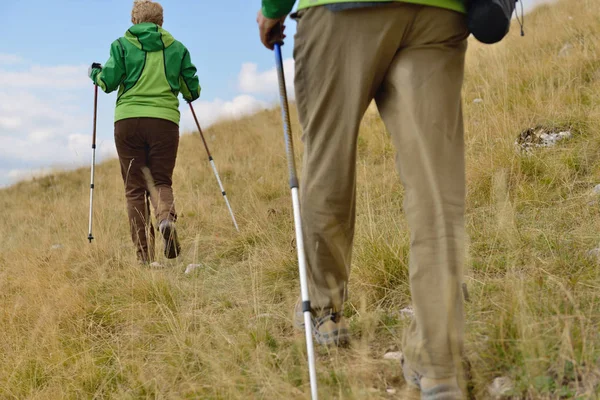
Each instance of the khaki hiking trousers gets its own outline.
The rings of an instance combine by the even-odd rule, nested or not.
[[[340,310],[346,297],[355,224],[356,160],[359,124],[373,98],[396,149],[396,167],[405,189],[404,209],[410,230],[410,282],[415,318],[405,335],[403,349],[407,361],[415,371],[429,378],[455,377],[462,350],[464,317],[461,293],[463,261],[465,189],[465,172],[461,94],[468,33],[464,15],[446,9],[401,3],[335,12],[322,7],[308,8],[297,13],[298,24],[294,50],[296,96],[305,147],[301,193],[301,206],[307,255],[310,293],[313,309],[331,308]]]
[[[150,214],[150,201],[153,207],[158,224],[167,219],[176,222],[177,216],[175,209],[172,185],[172,176],[175,165],[179,141],[179,126],[173,122],[163,119],[143,117],[120,120],[115,123],[115,141],[120,163],[121,171],[124,182],[128,216],[130,224],[132,241],[136,247],[138,260],[145,263],[154,262],[155,254],[155,234]]]

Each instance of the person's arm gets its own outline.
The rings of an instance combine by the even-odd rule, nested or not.
[[[125,69],[124,50],[119,41],[118,40],[112,43],[110,51],[110,58],[102,68],[93,68],[91,74],[91,78],[95,84],[97,84],[104,92],[109,93],[117,89],[125,78]]]
[[[185,100],[189,102],[192,102],[200,97],[201,88],[199,84],[199,80],[196,74],[197,70],[193,63],[191,61],[191,57],[188,50],[186,49],[183,56],[181,73],[180,78],[180,90]]]
[[[279,19],[288,15],[291,11],[294,5],[296,0],[262,0],[262,7],[261,11],[263,16],[269,19]]]

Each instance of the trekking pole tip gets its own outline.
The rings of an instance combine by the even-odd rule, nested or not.
[[[94,238],[91,234],[88,236],[89,243],[91,244]]]

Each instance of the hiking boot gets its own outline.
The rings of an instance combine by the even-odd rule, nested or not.
[[[167,259],[172,259],[177,258],[181,250],[181,249],[176,230],[175,222],[168,220],[163,220],[159,225],[159,230],[164,240],[164,254]]]
[[[320,312],[311,311],[311,320],[313,336],[317,344],[327,346],[346,346],[349,342],[350,335],[343,316],[341,312],[335,312],[331,309],[325,309]],[[305,330],[304,316],[302,310],[302,302],[299,300],[296,305],[294,312],[294,327],[299,330]]]
[[[464,398],[463,394],[459,386],[456,378],[436,379],[429,379],[422,376],[407,363],[403,354],[400,360],[405,380],[408,385],[421,391],[421,400],[463,400]]]

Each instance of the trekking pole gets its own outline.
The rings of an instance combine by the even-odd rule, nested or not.
[[[280,38],[274,45],[275,57],[279,84],[283,126],[286,151],[292,200],[299,267],[302,305],[302,309],[304,316],[305,333],[307,345],[311,394],[313,400],[318,400],[316,368],[312,333],[311,308],[308,289],[306,259],[303,238],[299,198],[299,183],[296,172],[296,168],[294,154],[293,139],[291,133],[289,110],[281,50],[281,46],[283,42]]]
[[[205,139],[198,120],[193,107],[192,103],[190,101],[189,105],[200,135],[207,153],[209,160],[215,175],[228,209],[236,229],[239,233],[239,228],[236,220],[225,191],[220,178],[213,158],[208,147],[207,143]]]
[[[94,184],[95,169],[96,151],[96,136],[97,114],[98,87],[98,86],[94,84],[94,110],[93,127],[92,150],[91,174],[90,193],[90,201],[89,224],[89,231],[88,238],[90,245],[94,238],[92,233],[93,225],[93,206]]]

